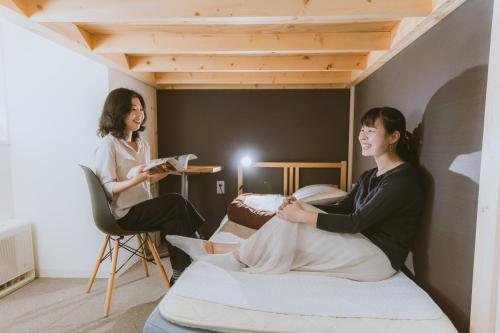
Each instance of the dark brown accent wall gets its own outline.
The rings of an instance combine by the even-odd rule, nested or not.
[[[216,194],[216,180],[225,180],[226,200],[231,201],[237,194],[237,164],[246,153],[255,161],[299,161],[314,162],[347,160],[348,146],[349,90],[161,90],[157,92],[158,118],[158,134],[159,156],[168,156],[183,153],[195,153],[199,158],[193,164],[218,165],[223,166],[223,171],[212,175],[197,175],[189,177],[189,198],[206,218],[214,225],[218,224],[225,213],[225,205],[221,196]],[[271,171],[258,173],[245,173],[249,180],[246,192],[282,193],[282,174]],[[306,185],[312,183],[335,183],[338,179],[337,175],[320,170],[301,173],[301,182]],[[160,194],[180,190],[179,176],[169,176],[160,183]]]
[[[398,108],[406,115],[409,131],[415,131],[420,140],[420,158],[425,174],[426,198],[427,203],[419,235],[415,245],[414,262],[417,281],[445,311],[460,332],[468,332],[470,312],[479,172],[491,23],[493,0],[469,0],[355,88],[355,118],[357,123],[364,112],[373,107],[386,105]],[[354,177],[359,176],[362,171],[375,166],[372,160],[361,157],[359,146],[354,146]],[[359,124],[354,128],[359,131]]]

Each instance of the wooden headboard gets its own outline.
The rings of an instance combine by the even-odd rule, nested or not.
[[[347,190],[347,163],[346,161],[339,162],[256,162],[247,167],[238,166],[238,194],[243,194],[243,173],[244,169],[253,167],[266,168],[283,168],[283,195],[290,195],[300,188],[300,169],[311,168],[336,169],[340,169],[340,173],[339,188],[345,191]]]

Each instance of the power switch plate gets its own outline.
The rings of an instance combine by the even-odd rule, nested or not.
[[[220,194],[224,194],[225,192],[225,182],[223,181],[218,181],[216,182],[217,190],[216,188],[217,192],[215,193]]]

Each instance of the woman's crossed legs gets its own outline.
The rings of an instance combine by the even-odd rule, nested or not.
[[[193,259],[207,261],[229,270],[242,270],[254,273],[276,274],[294,271],[320,272],[327,275],[362,281],[373,281],[382,280],[389,277],[395,273],[386,255],[375,245],[361,234],[340,234],[323,231],[307,225],[288,222],[274,216],[272,219],[247,239],[237,243],[228,243],[214,242],[177,236],[167,236],[167,240],[190,255]]]

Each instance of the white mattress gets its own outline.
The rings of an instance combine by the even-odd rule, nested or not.
[[[280,333],[284,332],[297,333],[368,333],[448,333],[457,332],[447,317],[433,320],[397,320],[366,318],[352,318],[309,316],[263,312],[241,309],[210,302],[173,295],[169,293],[160,304],[160,309],[162,317],[173,323],[189,327],[206,329],[218,332],[261,332]]]
[[[437,319],[443,316],[442,312],[424,291],[418,287],[401,272],[386,280],[375,282],[360,282],[323,275],[300,272],[290,272],[283,274],[262,274],[228,271],[203,261],[199,261],[190,266],[182,275],[182,279],[177,282],[172,290],[173,294],[184,297],[199,299],[240,308],[277,313],[307,315],[346,317],[358,317],[396,319]]]
[[[160,314],[166,319],[180,325],[224,332],[438,332],[457,332],[450,321],[424,291],[417,286],[403,274],[397,274],[392,278],[384,281],[363,283],[331,277],[294,272],[277,275],[250,274],[242,272],[229,272],[203,262],[196,262],[187,269],[159,305]]]

